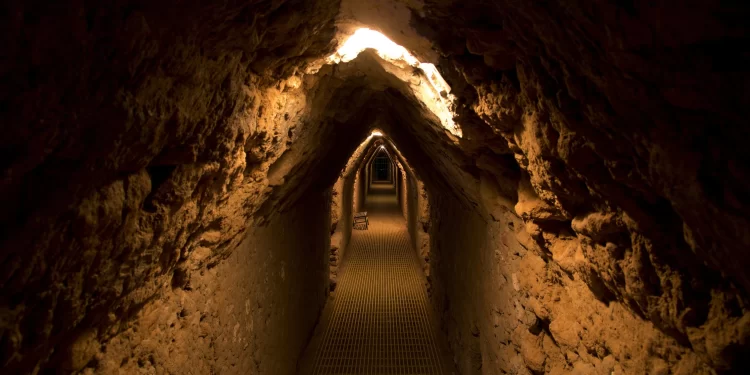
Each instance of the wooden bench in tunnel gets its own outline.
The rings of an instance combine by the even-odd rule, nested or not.
[[[368,229],[369,227],[369,222],[366,211],[362,212],[354,213],[353,226],[356,229]]]

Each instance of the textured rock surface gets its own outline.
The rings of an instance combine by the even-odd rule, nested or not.
[[[402,209],[402,213],[406,220],[411,239],[413,249],[415,250],[422,267],[428,280],[430,275],[429,260],[430,243],[429,238],[430,221],[429,214],[429,197],[423,182],[416,174],[412,167],[398,150],[388,143],[390,152],[396,159],[396,163],[398,170],[397,180],[399,181],[399,202]]]
[[[89,363],[98,343],[126,326],[146,306],[175,286],[183,287],[194,270],[217,264],[238,246],[254,223],[268,220],[272,210],[263,208],[262,203],[281,195],[273,185],[283,172],[274,162],[285,152],[291,139],[303,132],[299,127],[306,102],[283,78],[308,62],[312,56],[329,52],[337,3],[306,4],[302,2],[222,2],[96,3],[7,3],[2,23],[8,27],[3,43],[11,59],[3,60],[2,103],[4,114],[2,205],[2,252],[0,278],[2,289],[2,365],[7,371],[24,373],[51,366],[76,371]],[[67,359],[67,347],[86,352]],[[286,39],[288,32],[297,32],[300,38]],[[219,323],[209,326],[219,335]],[[180,372],[191,365],[183,363]]]
[[[652,356],[631,365],[634,372],[683,371],[693,364],[727,370],[744,366],[749,318],[745,301],[748,285],[744,253],[749,246],[745,230],[749,216],[730,208],[747,190],[746,172],[731,167],[748,156],[735,141],[746,135],[747,74],[734,63],[747,60],[746,50],[726,49],[727,38],[747,38],[747,29],[733,21],[747,9],[721,8],[709,3],[667,11],[660,5],[637,4],[628,8],[605,2],[579,2],[575,7],[555,1],[544,5],[496,2],[491,5],[427,1],[423,18],[415,17],[427,35],[432,35],[446,56],[444,70],[456,69],[449,82],[459,88],[464,81],[476,89],[464,94],[465,102],[495,134],[501,134],[524,172],[518,184],[516,214],[522,217],[531,240],[522,244],[544,260],[536,267],[524,267],[519,275],[521,290],[541,301],[522,303],[525,310],[534,312],[538,319],[553,321],[552,311],[566,300],[534,285],[583,280],[597,299],[618,312],[616,321],[650,320],[659,333],[648,333],[662,340],[674,340],[667,350],[651,350]],[[597,359],[604,361],[611,354],[622,369],[635,352],[622,349],[627,337],[602,334]],[[524,275],[537,268],[536,280],[523,288]],[[447,22],[457,22],[458,35],[445,33]],[[691,348],[697,357],[669,354]],[[718,322],[727,323],[724,333],[715,332]],[[568,321],[583,322],[585,314],[578,314]],[[528,367],[540,371],[534,358]],[[464,321],[464,332],[473,329]],[[630,324],[627,331],[639,331]],[[585,359],[580,350],[573,352]]]
[[[518,180],[500,180],[500,185],[518,184],[518,200],[512,209],[527,223],[519,241],[543,260],[538,266],[505,271],[502,276],[516,275],[522,293],[534,298],[520,303],[523,309],[550,325],[557,317],[553,312],[567,301],[541,285],[562,283],[566,290],[581,289],[567,284],[582,279],[597,300],[617,312],[615,322],[630,322],[619,330],[645,333],[661,342],[642,355],[636,348],[621,349],[631,338],[603,333],[597,338],[603,350],[585,347],[598,360],[611,362],[610,355],[625,372],[704,371],[706,365],[720,369],[741,368],[747,348],[748,317],[745,295],[734,286],[747,290],[746,273],[741,270],[748,238],[734,229],[747,225],[747,214],[722,212],[737,190],[747,191],[742,172],[727,167],[748,157],[731,141],[719,141],[725,136],[742,137],[745,105],[738,106],[746,86],[732,84],[735,95],[718,88],[744,74],[729,66],[724,74],[718,66],[736,58],[743,61],[742,52],[725,50],[722,38],[747,36],[744,28],[733,26],[730,15],[707,4],[677,11],[668,19],[655,7],[620,8],[605,2],[573,7],[554,2],[543,6],[503,3],[465,7],[465,3],[427,2],[423,19],[418,17],[426,34],[432,34],[447,57],[443,67],[455,88],[466,82],[474,88],[463,94],[467,104],[495,134],[501,134],[524,173]],[[521,349],[526,365],[534,371],[542,371],[537,355],[538,343],[519,338],[511,338]],[[461,22],[460,34],[442,34],[446,22]],[[639,319],[650,320],[659,333],[633,327]],[[586,310],[567,306],[572,311],[583,312],[564,322],[585,322]],[[699,20],[712,26],[699,33],[686,19]],[[586,366],[598,366],[577,350],[572,350]],[[474,330],[472,321],[463,321],[463,337]],[[713,333],[719,321],[729,323],[725,333]],[[555,358],[543,370],[553,372],[560,356],[547,355]],[[502,226],[509,220],[489,212]],[[673,354],[689,348],[696,354]],[[724,101],[708,100],[709,96],[728,98]],[[568,360],[567,372],[578,362]],[[533,278],[524,289],[524,276]],[[714,335],[730,339],[705,340]],[[488,253],[498,247],[486,245]],[[467,16],[457,21],[457,12]],[[706,51],[724,51],[706,56]],[[569,301],[580,304],[580,296]],[[643,359],[631,363],[627,357]],[[526,254],[523,261],[536,257]]]
[[[748,6],[699,0],[686,6],[593,0],[536,2],[390,1],[364,4],[354,1],[222,1],[178,2],[6,2],[1,20],[5,30],[0,99],[3,116],[0,255],[0,365],[10,373],[59,372],[289,373],[325,299],[330,232],[329,190],[341,173],[362,167],[347,160],[374,127],[382,128],[423,183],[429,199],[429,251],[434,304],[442,316],[461,373],[705,373],[746,371],[750,332],[748,232],[749,155],[743,144],[748,137]],[[354,61],[307,74],[353,27],[373,26],[437,66],[458,97],[457,116],[465,137],[453,138],[410,90],[425,79],[419,72],[392,65],[367,52]],[[352,192],[355,207],[361,206],[367,178],[356,172]]]
[[[120,327],[121,331],[96,349],[89,371],[103,374],[170,373],[256,373],[277,374],[294,373],[297,364],[288,358],[300,355],[315,324],[318,312],[323,306],[329,272],[324,251],[328,243],[327,199],[319,199],[297,206],[294,210],[248,236],[226,260],[213,267],[204,269],[198,265],[189,270],[191,276],[188,284],[179,288],[169,288],[155,301],[144,306],[133,321]]]

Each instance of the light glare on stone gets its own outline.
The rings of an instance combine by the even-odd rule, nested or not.
[[[360,28],[345,42],[331,58],[337,60],[336,63],[341,62],[348,62],[354,59],[364,50],[368,48],[372,48],[376,50],[381,57],[388,60],[402,60],[413,66],[420,62],[403,47],[395,43],[379,32],[366,28]]]
[[[379,32],[366,28],[360,28],[332,55],[326,60],[330,64],[336,64],[340,62],[348,62],[354,59],[364,50],[370,48],[374,49],[382,59],[390,61],[402,61],[413,67],[421,69],[424,73],[429,83],[429,89],[421,90],[430,98],[422,98],[434,102],[428,106],[440,120],[443,127],[457,137],[462,137],[462,131],[453,119],[454,114],[451,108],[453,106],[454,96],[450,94],[451,88],[440,74],[434,64],[420,62],[402,46],[398,45]]]

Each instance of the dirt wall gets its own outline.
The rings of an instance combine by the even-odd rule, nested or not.
[[[93,355],[87,374],[180,373],[219,374],[295,374],[297,359],[307,343],[327,296],[330,193],[311,195],[290,210],[277,216],[264,227],[255,228],[225,261],[190,274],[190,278],[168,288],[159,298],[146,304],[122,332],[111,337],[106,344],[100,344],[94,335],[85,336],[88,340],[79,340],[73,347],[80,349],[74,358],[86,359],[88,355]],[[197,249],[195,253],[207,255],[209,250]]]
[[[418,237],[418,233],[421,229],[419,226],[419,190],[418,181],[416,177],[413,173],[407,172],[406,187],[406,210],[405,215],[407,226],[411,241],[411,245],[415,251],[419,248],[417,243]]]
[[[432,192],[444,195],[431,220],[442,220],[440,247],[444,259],[440,281],[448,310],[457,314],[453,339],[467,372],[477,362],[466,332],[479,338],[483,372],[512,367],[517,372],[621,371],[631,373],[747,371],[750,340],[748,229],[750,224],[748,133],[748,6],[704,0],[680,7],[665,3],[588,0],[467,2],[455,0],[383,1],[350,9],[361,22],[341,15],[339,1],[125,1],[8,1],[0,15],[5,30],[0,97],[3,129],[0,192],[0,364],[6,372],[71,371],[98,365],[93,356],[140,314],[142,309],[172,293],[170,289],[221,266],[248,235],[304,201],[311,185],[319,193],[331,186],[358,142],[377,124],[396,143]],[[333,26],[342,24],[378,27],[421,57],[430,56],[456,96],[456,117],[464,138],[453,137],[411,91],[425,77],[413,68],[391,66],[369,51],[347,64],[317,66],[343,36]],[[497,293],[509,293],[518,315],[501,313],[496,327],[513,327],[496,342],[489,337],[490,318],[478,319],[475,330],[467,308],[489,311]],[[519,266],[504,266],[501,239],[511,221],[519,244]],[[475,281],[466,272],[488,272],[489,266],[502,269],[466,296],[449,283],[470,287]],[[371,176],[368,166],[360,177],[358,196],[366,193]],[[486,223],[484,243],[467,223],[478,224],[475,215]],[[262,273],[263,264],[236,271]]]
[[[552,249],[554,260],[530,236],[523,221],[510,207],[498,207],[489,221],[445,194],[433,194],[431,204],[432,229],[431,233],[432,301],[448,336],[458,369],[463,375],[504,373],[525,374],[549,373],[554,374],[674,374],[708,374],[713,372],[695,353],[622,304],[600,298],[605,289],[590,288],[591,279],[585,274],[573,271],[576,259],[582,259],[581,250],[572,236],[555,244]]]

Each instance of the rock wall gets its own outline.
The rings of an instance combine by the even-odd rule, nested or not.
[[[318,193],[298,205],[287,213],[277,216],[266,226],[253,230],[225,261],[203,269],[198,258],[189,268],[189,279],[181,281],[181,285],[168,285],[156,300],[146,304],[133,319],[112,330],[113,335],[106,335],[101,345],[94,334],[82,336],[73,346],[74,358],[85,363],[71,363],[69,370],[81,368],[88,374],[119,374],[152,373],[291,374],[296,372],[296,360],[306,346],[327,296],[330,193]],[[194,251],[207,257],[211,248],[205,247]]]
[[[358,171],[355,178],[353,198],[354,198],[352,204],[353,212],[360,212],[364,210],[365,197],[364,193],[365,189],[364,184],[364,177],[361,171]]]
[[[359,172],[366,159],[377,146],[375,141],[371,135],[356,149],[341,172],[332,190],[331,215],[331,237],[329,262],[330,270],[330,278],[329,282],[331,290],[335,288],[339,267],[344,258],[350,240],[353,227],[353,214],[361,211],[356,209],[358,205],[363,205],[364,196],[355,200],[355,195],[361,191],[357,185]]]
[[[419,213],[419,202],[418,181],[413,172],[408,171],[406,181],[406,194],[405,198],[406,204],[405,215],[407,227],[412,241],[411,240],[413,249],[418,249],[416,241],[417,241],[417,231],[421,229],[418,227]]]
[[[494,367],[489,363],[487,353],[482,352],[482,345],[486,348],[495,348],[502,344],[504,340],[493,335],[490,324],[488,309],[491,305],[488,300],[495,298],[502,285],[491,279],[486,271],[493,271],[499,263],[491,253],[486,224],[476,213],[454,202],[452,197],[434,191],[432,196],[431,265],[431,298],[450,344],[458,371],[462,374],[481,374],[483,369],[490,372],[499,369],[510,372],[508,368]],[[500,300],[504,307],[510,304],[505,301]]]
[[[429,278],[429,235],[428,233],[430,224],[428,211],[429,209],[429,203],[426,191],[423,184],[405,161],[400,161],[400,169],[406,169],[401,178],[402,184],[400,194],[403,202],[402,211],[405,218],[412,245],[425,273]]]
[[[427,190],[422,182],[418,181],[417,185],[418,197],[418,203],[416,212],[417,218],[415,233],[415,249],[419,258],[428,281],[430,280],[430,250],[431,246],[429,233],[431,228],[430,209],[430,205],[429,196]]]
[[[693,351],[698,359],[694,371],[740,371],[746,368],[750,317],[747,304],[746,250],[750,242],[743,229],[750,218],[740,209],[747,205],[737,198],[749,192],[745,168],[732,167],[749,159],[736,140],[746,138],[747,99],[746,70],[735,64],[747,62],[747,50],[728,48],[732,40],[748,40],[748,29],[736,21],[748,15],[747,7],[701,2],[677,9],[659,4],[624,4],[606,1],[527,3],[505,1],[470,4],[452,1],[427,1],[421,11],[414,11],[412,21],[422,34],[434,40],[444,56],[440,69],[459,97],[466,152],[487,147],[502,158],[493,165],[477,157],[475,173],[481,189],[484,172],[496,178],[503,200],[510,200],[531,238],[547,269],[561,268],[564,278],[581,279],[603,305],[628,311],[674,342],[670,352],[655,350],[642,364],[653,368],[633,366],[626,358],[614,357],[621,368],[638,372],[683,371],[695,357],[671,352]],[[513,169],[504,155],[512,156],[525,174],[516,193],[501,190],[516,183],[492,169]],[[628,338],[604,335],[600,360],[619,352]],[[494,209],[485,203],[478,211],[486,222]],[[502,149],[488,134],[501,135],[509,148]],[[544,307],[552,312],[560,301],[552,299]],[[526,361],[529,368],[541,372],[539,364]],[[617,321],[631,322],[630,318],[617,314]],[[569,321],[582,322],[585,312]],[[538,279],[537,285],[547,285],[547,279]],[[481,203],[475,193],[472,202]]]
[[[408,209],[409,205],[408,198],[408,189],[409,179],[408,174],[404,171],[401,165],[398,169],[397,191],[399,204],[402,215],[406,218],[408,217]]]
[[[527,374],[547,373],[554,374],[647,374],[666,373],[683,374],[714,373],[710,366],[689,348],[631,310],[627,305],[611,301],[601,301],[598,295],[603,290],[593,288],[586,275],[576,271],[570,272],[570,266],[583,260],[584,256],[573,236],[557,241],[551,250],[557,261],[550,260],[545,252],[529,235],[523,220],[508,207],[498,208],[488,221],[474,211],[455,203],[455,199],[438,193],[431,202],[432,229],[431,234],[432,299],[450,342],[460,374],[485,374],[504,373]]]
[[[170,1],[155,3],[10,2],[3,6],[4,44],[8,58],[2,66],[2,105],[6,136],[2,141],[3,164],[0,267],[2,350],[0,365],[10,373],[30,373],[51,368],[77,370],[90,360],[69,355],[104,339],[136,317],[143,307],[199,271],[190,269],[197,261],[201,269],[221,263],[242,242],[250,228],[270,219],[272,212],[262,207],[267,200],[278,201],[287,195],[270,185],[280,169],[270,167],[288,147],[287,142],[303,133],[304,96],[299,96],[299,78],[286,80],[295,70],[332,49],[333,19],[338,9],[337,2],[310,4],[301,1],[253,2],[218,1],[185,4]],[[300,35],[293,40],[286,38],[291,31]]]
[[[196,371],[292,371],[261,348],[265,339],[296,351],[302,334],[274,336],[285,315],[267,321],[265,334],[258,342],[240,341],[250,318],[237,316],[247,297],[284,307],[278,293],[222,284],[262,275],[277,279],[279,267],[291,254],[271,260],[273,245],[248,253],[243,242],[280,234],[284,223],[296,227],[299,209],[329,224],[330,211],[318,201],[334,182],[358,144],[376,125],[389,135],[424,183],[430,199],[430,258],[435,260],[434,295],[463,373],[506,371],[667,373],[746,371],[750,332],[748,232],[749,155],[743,143],[748,137],[748,10],[745,5],[700,0],[687,6],[603,0],[529,2],[385,1],[375,5],[333,1],[221,1],[178,2],[8,2],[0,16],[5,29],[0,97],[5,135],[1,140],[0,229],[0,366],[11,373],[63,372],[150,368],[185,372],[145,335],[151,329],[160,343],[173,341],[175,359],[187,352],[217,353],[200,364],[192,357],[185,360]],[[385,62],[369,51],[350,63],[320,67],[321,58],[334,51],[335,25],[346,31],[365,24],[381,28],[420,57],[435,63],[452,88],[463,138],[452,137],[410,90],[426,79],[420,72]],[[206,309],[201,341],[183,334],[194,330],[195,312],[178,318],[184,298],[205,307],[209,290],[234,307],[232,312]],[[321,292],[309,295],[322,301],[325,279],[314,270],[288,277]],[[362,205],[370,175],[367,169],[357,171],[355,205]],[[310,247],[310,255],[328,253],[328,225]],[[315,319],[315,302],[298,317],[301,332]],[[250,363],[242,350],[258,351],[261,363]]]

